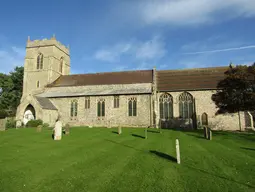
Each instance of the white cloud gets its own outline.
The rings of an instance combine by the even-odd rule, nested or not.
[[[156,36],[151,39],[147,41],[136,41],[132,40],[128,42],[124,42],[115,44],[115,45],[102,48],[95,52],[94,57],[95,59],[107,62],[111,62],[112,63],[120,61],[122,57],[129,57],[129,60],[146,61],[159,59],[165,56],[166,53],[165,44],[162,39],[158,36]]]
[[[148,24],[163,23],[180,25],[201,24],[215,22],[219,22],[226,19],[230,19],[238,17],[250,17],[255,16],[255,0],[192,0],[148,0],[142,2],[139,7],[141,14],[142,19]]]
[[[24,62],[25,50],[26,49],[14,46],[12,47],[8,47],[5,49],[0,50],[0,72],[3,73],[8,73],[13,70],[16,66],[23,66],[24,64]]]

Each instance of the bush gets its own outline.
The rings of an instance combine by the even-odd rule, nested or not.
[[[43,123],[42,127],[43,125],[43,128],[49,128],[49,124],[47,123]]]
[[[12,128],[16,128],[16,120],[14,118],[11,118],[7,119],[6,125],[6,129]]]
[[[0,119],[3,119],[7,117],[8,115],[8,113],[4,110],[0,110]]]
[[[37,120],[30,120],[26,125],[26,127],[38,127],[39,125],[43,125],[43,121],[39,119]]]

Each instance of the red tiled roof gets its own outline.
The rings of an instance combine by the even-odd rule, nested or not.
[[[217,85],[220,80],[224,79],[225,75],[224,73],[227,71],[228,67],[213,67],[211,68],[190,69],[180,70],[167,70],[157,71],[157,81],[158,91],[168,91],[189,90],[216,89]]]
[[[152,83],[153,75],[153,71],[151,70],[142,70],[140,71],[132,71],[114,72],[100,73],[90,74],[70,75],[61,76],[56,80],[52,83],[47,86],[49,87],[54,87],[75,86],[96,85],[117,84],[125,84],[146,83]]]

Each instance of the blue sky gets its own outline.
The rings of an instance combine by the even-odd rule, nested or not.
[[[71,55],[71,73],[91,73],[100,72],[145,69],[151,69],[154,65],[158,69],[178,69],[200,67],[222,66],[227,65],[231,62],[235,64],[249,64],[255,61],[255,0],[230,0],[226,1],[220,0],[76,0],[72,1],[62,0],[46,0],[42,1],[32,0],[19,1],[9,0],[1,3],[0,10],[0,72],[7,73],[16,66],[20,66],[24,64],[25,46],[28,35],[32,40],[37,39],[50,38],[54,33],[57,39],[65,45],[70,45]]]

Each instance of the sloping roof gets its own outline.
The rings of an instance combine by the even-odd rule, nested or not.
[[[212,89],[216,89],[219,81],[224,79],[225,75],[224,73],[227,71],[228,67],[213,67],[211,68],[190,69],[180,70],[167,70],[157,71],[157,82],[158,90],[161,91],[168,91],[189,90],[197,90]]]
[[[152,88],[151,83],[142,83],[140,84],[124,84],[126,85],[121,84],[115,85],[117,84],[111,85],[105,85],[95,86],[91,85],[87,86],[82,86],[76,87],[78,86],[66,87],[55,87],[47,88],[45,92],[38,95],[38,96],[43,97],[53,98],[58,97],[65,97],[82,96],[86,96],[107,95],[114,95],[135,94],[147,94],[152,92]]]
[[[70,75],[61,76],[55,81],[51,84],[48,85],[48,87],[57,87],[76,86],[95,85],[99,85],[120,84],[124,84],[145,83],[152,83],[153,75],[153,74],[152,70],[143,70],[139,71],[132,71],[114,72],[100,73],[90,74]]]
[[[44,97],[37,97],[39,96],[35,97],[38,102],[43,109],[56,110],[57,110],[57,109],[49,99]]]

